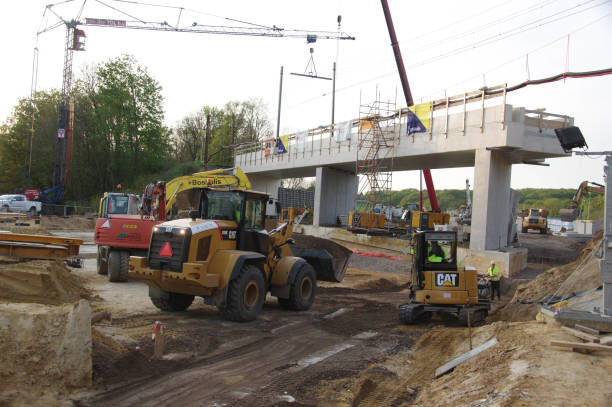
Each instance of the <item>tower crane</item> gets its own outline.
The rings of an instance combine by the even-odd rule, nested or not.
[[[54,6],[65,3],[65,1],[47,5],[46,9],[58,18],[58,22],[38,32],[40,34],[62,25],[66,25],[66,35],[61,99],[59,109],[58,128],[56,138],[56,150],[53,168],[53,186],[41,193],[41,200],[46,203],[63,203],[65,195],[66,184],[70,184],[71,178],[73,122],[74,110],[72,96],[72,79],[73,51],[84,51],[86,35],[80,27],[86,26],[156,31],[203,34],[217,34],[241,36],[270,37],[277,38],[304,38],[309,43],[313,43],[320,39],[327,40],[355,40],[355,37],[339,31],[324,31],[287,29],[276,26],[266,26],[249,23],[229,18],[227,20],[252,26],[237,26],[205,25],[194,22],[186,26],[180,26],[181,14],[186,9],[176,6],[162,6],[166,8],[174,8],[178,10],[178,17],[175,25],[171,25],[167,21],[157,22],[150,22],[139,19],[101,2],[97,2],[134,19],[130,20],[124,20],[100,18],[81,18],[87,0],[83,0],[76,19],[66,20],[53,10]],[[158,6],[150,3],[140,3],[132,1],[143,6]]]

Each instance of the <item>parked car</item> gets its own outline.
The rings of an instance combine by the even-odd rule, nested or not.
[[[28,200],[25,195],[17,194],[10,195],[0,195],[0,211],[5,212],[17,212],[26,213],[30,216],[35,216],[40,213],[42,204],[41,202]]]

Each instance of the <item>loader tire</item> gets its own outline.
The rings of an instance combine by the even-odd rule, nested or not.
[[[285,309],[299,311],[308,310],[311,306],[314,300],[316,293],[316,285],[317,283],[315,270],[310,264],[304,263],[298,272],[293,283],[290,288],[290,295],[288,299],[278,298],[278,302],[281,307]]]
[[[540,229],[540,234],[547,234],[547,230],[545,229]]]
[[[172,312],[180,312],[184,311],[193,303],[194,299],[194,295],[190,295],[178,293],[168,292],[166,298],[158,297],[150,297],[153,304],[159,309],[163,311]]]
[[[227,293],[226,305],[220,308],[223,317],[229,320],[239,322],[245,322],[254,320],[262,310],[266,294],[265,281],[260,269],[254,265],[246,264],[242,268],[238,277],[231,281]]]
[[[102,259],[102,251],[100,247],[98,247],[97,250],[96,264],[97,266],[97,273],[101,275],[107,275],[108,271],[108,259]]]
[[[111,282],[128,282],[129,260],[129,252],[125,251],[119,251],[113,250],[109,252],[108,261],[108,280]]]

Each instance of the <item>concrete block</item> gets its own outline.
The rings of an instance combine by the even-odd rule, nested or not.
[[[81,300],[77,303],[54,306],[30,303],[16,303],[0,304],[0,384],[0,399],[6,400],[8,394],[20,393],[25,398],[48,392],[58,392],[91,386],[92,376],[91,308],[87,300]]]

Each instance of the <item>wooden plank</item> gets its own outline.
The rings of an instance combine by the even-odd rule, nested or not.
[[[435,370],[435,377],[438,377],[448,372],[453,369],[460,364],[469,359],[477,355],[487,349],[497,344],[498,340],[494,337],[486,342],[478,346],[472,350],[454,359],[442,366]]]
[[[594,335],[574,329],[567,327],[563,326],[562,329],[579,338],[584,340],[588,342],[599,342],[600,339],[598,335]]]
[[[612,345],[612,336],[608,337],[602,338],[600,338],[600,344],[603,345]]]
[[[14,233],[0,233],[0,240],[8,241],[37,243],[48,244],[75,245],[79,245],[83,244],[83,240],[76,238],[69,238],[53,236],[37,235],[22,234]]]
[[[591,350],[598,351],[612,352],[612,346],[607,346],[599,344],[591,343],[584,343],[574,342],[555,340],[551,340],[550,345],[570,348]]]
[[[600,335],[600,334],[599,330],[585,326],[579,324],[575,324],[574,328],[577,330],[594,335]]]

